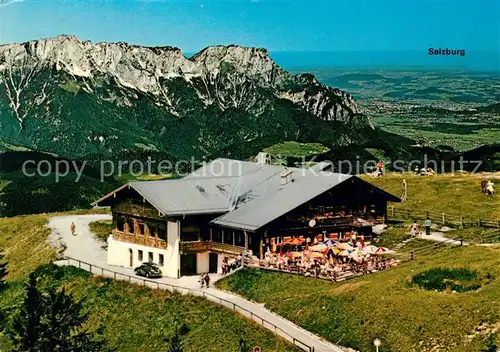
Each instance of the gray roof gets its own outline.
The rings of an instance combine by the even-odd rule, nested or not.
[[[285,168],[281,166],[270,165],[220,158],[207,164],[182,179],[151,181],[131,182],[127,185],[134,189],[163,214],[172,216],[202,214],[223,214],[211,222],[218,225],[243,230],[254,231],[350,178],[355,176],[322,171],[329,163],[321,163],[317,167],[308,169],[298,168],[287,168],[292,171],[293,181],[285,185],[281,185],[281,174]],[[127,186],[122,186],[94,203],[94,204],[107,204],[114,194]],[[379,190],[394,200],[399,200],[395,197],[381,190]]]
[[[238,177],[218,177],[214,178],[183,179],[150,181],[130,182],[130,186],[133,188],[145,198],[154,206],[163,213],[169,215],[181,215],[211,213],[223,213],[231,210],[231,201],[236,199],[238,192]]]
[[[260,183],[272,177],[278,176],[283,169],[282,166],[264,164],[260,164],[253,162],[235,160],[222,158],[218,158],[211,162],[204,165],[192,173],[183,178],[184,180],[205,178],[210,177],[240,177],[242,186],[240,192],[241,193],[245,193]],[[292,170],[302,170],[300,169],[288,168]]]
[[[254,231],[281,216],[303,204],[313,198],[320,195],[325,192],[348,179],[355,176],[333,173],[317,172],[307,169],[293,169],[293,173],[294,181],[285,185],[281,185],[279,174],[260,183],[248,192],[240,197],[238,204],[235,210],[227,213],[212,221],[212,223],[222,226],[234,228],[243,230]]]
[[[163,214],[174,216],[178,215],[209,214],[225,213],[233,209],[239,193],[241,181],[238,177],[228,177],[204,178],[200,177],[195,179],[182,179],[150,181],[137,181],[129,183],[104,196],[91,204],[96,205],[111,205],[115,194],[127,188],[132,188]]]

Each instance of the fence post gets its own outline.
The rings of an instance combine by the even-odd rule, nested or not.
[[[390,207],[392,208],[392,216],[394,219],[395,215],[395,207],[394,206]]]
[[[101,268],[102,276],[104,276],[104,270],[105,269]]]
[[[80,270],[81,268],[81,261],[78,261],[79,265]]]
[[[410,218],[411,212],[409,208],[405,209],[407,210],[407,218]]]
[[[411,260],[414,260],[414,250],[412,247],[410,250],[410,256]]]
[[[482,227],[481,226],[482,222],[480,217],[479,220],[478,226]]]
[[[92,266],[93,265],[89,264],[89,270],[91,274],[92,272]]]
[[[497,220],[497,228],[500,228],[500,220]]]
[[[460,246],[463,246],[463,234],[462,233],[460,240],[460,244],[461,242]]]
[[[464,227],[464,217],[462,216],[460,216],[460,226],[463,227]]]
[[[114,280],[116,280],[116,272],[114,272]]]
[[[442,224],[445,225],[446,223],[446,216],[444,212],[442,214]]]

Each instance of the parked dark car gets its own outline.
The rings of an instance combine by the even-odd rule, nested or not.
[[[149,262],[147,262],[142,264],[134,269],[136,275],[141,276],[148,278],[157,278],[162,277],[162,272],[160,268],[157,264]]]

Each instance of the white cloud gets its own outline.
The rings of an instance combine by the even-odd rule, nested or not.
[[[25,1],[23,0],[2,0],[0,3],[0,8],[5,7],[12,4],[16,3],[20,3]]]

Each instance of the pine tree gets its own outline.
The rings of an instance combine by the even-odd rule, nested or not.
[[[107,351],[104,341],[95,339],[95,335],[84,328],[84,324],[88,318],[88,314],[82,314],[83,305],[83,301],[75,301],[72,296],[65,293],[64,289],[58,292],[52,288],[44,298],[45,311],[44,314],[43,328],[38,345],[41,351],[61,352],[74,351],[88,352],[103,351]]]
[[[15,352],[34,352],[39,351],[37,345],[41,332],[41,326],[40,326],[42,314],[43,306],[42,302],[43,300],[38,290],[36,276],[32,273],[29,278],[26,293],[20,313],[14,318],[11,329],[8,332],[11,339],[15,347],[12,351]]]
[[[7,284],[6,280],[5,279],[8,273],[7,268],[7,262],[2,262],[4,258],[3,252],[4,251],[0,250],[0,292],[4,290],[6,288]]]
[[[165,338],[164,341],[168,343],[168,352],[183,352],[183,344],[182,337],[188,333],[189,331],[188,327],[183,323],[179,323],[179,321],[175,321],[174,324],[174,335],[170,338]]]
[[[97,339],[97,336],[89,332],[83,327],[88,317],[86,313],[82,315],[83,301],[76,301],[63,290],[57,291],[52,287],[47,294],[42,294],[38,291],[36,276],[31,274],[26,296],[20,313],[15,317],[9,333],[14,346],[13,352],[38,352],[42,351],[59,352],[93,352],[110,351],[106,346],[104,341]]]

